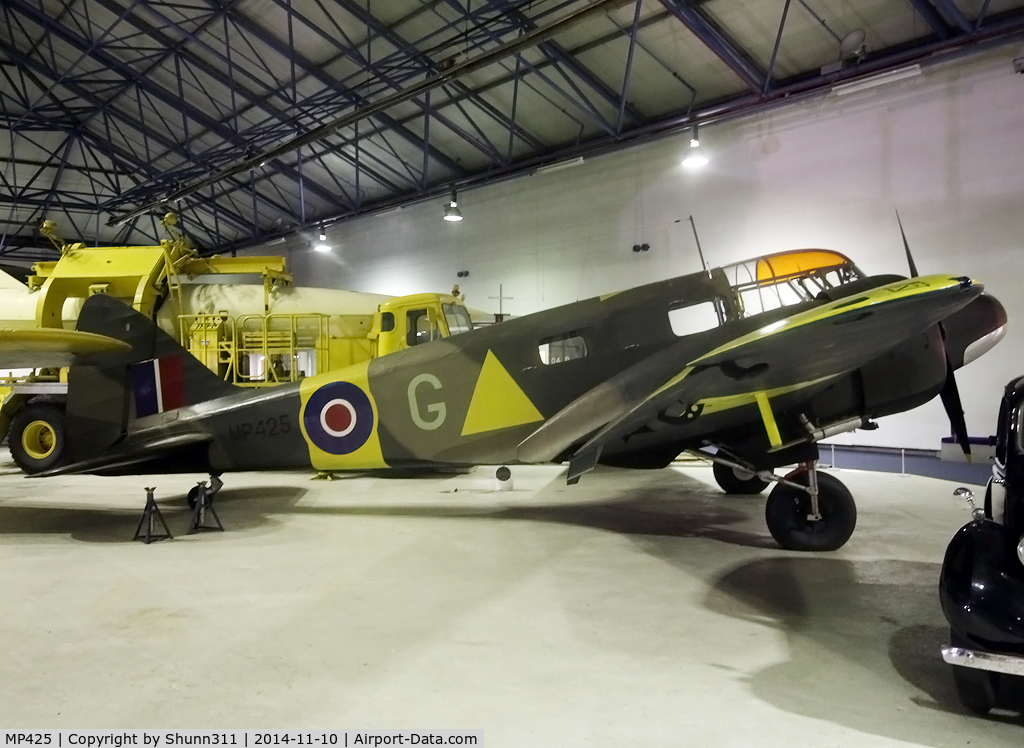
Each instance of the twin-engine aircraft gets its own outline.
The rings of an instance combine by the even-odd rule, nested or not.
[[[90,347],[69,370],[65,434],[68,461],[39,475],[82,473],[124,474],[312,468],[319,471],[568,462],[568,483],[574,483],[599,464],[635,468],[662,468],[686,450],[715,462],[715,477],[725,491],[755,493],[774,481],[765,512],[769,531],[784,548],[815,551],[839,549],[855,530],[856,508],[848,490],[835,478],[817,470],[818,440],[845,431],[873,426],[871,419],[913,408],[941,393],[962,447],[969,449],[953,372],[1000,340],[1007,317],[1001,305],[970,278],[945,276],[865,276],[845,255],[823,249],[781,253],[585,300],[442,339],[419,342],[412,321],[391,319],[381,324],[409,325],[409,349],[330,373],[260,391],[243,390],[222,381],[143,316],[114,299],[97,294],[85,302],[76,328]],[[798,469],[781,478],[773,469],[794,463]],[[108,339],[109,350],[95,352],[101,340]]]

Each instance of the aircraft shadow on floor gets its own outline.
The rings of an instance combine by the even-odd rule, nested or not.
[[[78,541],[105,543],[132,543],[145,505],[145,496],[141,491],[137,509],[107,509],[94,506],[50,505],[27,506],[14,504],[0,505],[0,535],[67,535]],[[266,487],[234,489],[225,488],[217,495],[215,507],[227,531],[270,531],[280,523],[274,516],[290,511],[306,492],[303,488],[270,485]],[[166,495],[157,490],[156,497],[162,513],[175,537],[185,535],[192,515],[183,495]]]
[[[778,548],[773,539],[759,527],[764,497],[727,496],[701,482],[674,471],[656,471],[646,481],[631,481],[628,488],[608,490],[590,501],[582,494],[573,502],[574,489],[557,478],[535,494],[472,489],[446,494],[447,503],[402,504],[355,504],[304,506],[299,502],[307,490],[292,486],[276,485],[242,488],[225,487],[216,495],[215,508],[228,531],[271,530],[280,525],[275,515],[295,513],[329,516],[379,516],[529,521],[586,527],[624,535],[675,538],[704,538],[742,547]],[[130,542],[141,517],[144,501],[142,492],[137,510],[71,506],[0,506],[0,534],[42,534],[65,535],[88,542]],[[188,527],[190,515],[183,495],[168,495],[157,490],[157,500],[174,536],[182,535]],[[345,493],[344,483],[367,474],[346,474],[333,483],[342,497]],[[416,473],[415,480],[451,478],[450,474]],[[389,481],[381,481],[381,493],[393,491]],[[375,489],[366,493],[373,500]],[[600,471],[591,481],[600,481]]]
[[[778,548],[766,531],[749,531],[735,527],[755,515],[754,527],[759,527],[764,500],[762,496],[742,497],[725,495],[692,478],[673,471],[656,471],[643,483],[633,482],[628,489],[610,493],[594,500],[581,499],[570,503],[574,489],[557,478],[529,498],[519,498],[522,494],[470,489],[451,493],[452,502],[447,504],[359,505],[296,507],[292,511],[337,516],[352,515],[528,521],[571,525],[602,530],[619,534],[684,538],[707,538],[734,545],[757,548]],[[600,481],[600,471],[591,479]],[[459,496],[467,497],[461,504]]]
[[[937,589],[940,564],[889,559],[855,561],[817,556],[775,557],[746,561],[713,581],[704,603],[708,609],[719,613],[773,627],[785,635],[790,658],[754,674],[750,688],[765,701],[788,711],[850,727],[865,732],[927,745],[948,745],[949,730],[966,712],[957,699],[949,667],[941,660],[940,645],[948,641],[948,630],[939,605]],[[1020,746],[1021,713],[1005,712],[978,726],[988,745]]]

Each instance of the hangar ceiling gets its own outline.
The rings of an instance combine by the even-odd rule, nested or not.
[[[1024,0],[453,0],[3,0],[0,17],[0,254],[28,259],[53,256],[38,228],[44,217],[56,220],[64,237],[93,244],[149,244],[164,235],[157,219],[171,206],[180,214],[184,230],[206,252],[223,252],[263,244],[281,236],[469,188],[727,117],[827,92],[836,85],[1005,43],[1024,34]]]

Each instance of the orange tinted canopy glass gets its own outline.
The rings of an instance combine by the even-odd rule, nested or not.
[[[767,282],[775,279],[788,277],[811,271],[836,267],[851,264],[850,260],[840,253],[828,250],[818,249],[785,252],[763,257],[758,260],[756,275],[758,282]]]

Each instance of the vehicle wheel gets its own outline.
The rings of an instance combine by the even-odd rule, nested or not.
[[[24,472],[34,474],[58,466],[65,459],[66,445],[65,414],[61,408],[51,404],[40,403],[27,405],[17,412],[11,423],[8,441],[13,459]]]
[[[761,479],[754,473],[733,468],[717,463],[713,463],[713,473],[716,481],[723,491],[730,494],[758,494],[768,485],[768,481]]]
[[[769,494],[765,509],[766,523],[771,534],[783,548],[801,551],[832,551],[842,547],[850,538],[855,528],[857,516],[856,505],[850,492],[839,480],[828,474],[819,472],[818,477],[820,520],[810,520],[811,499],[807,493],[780,483]],[[789,480],[808,486],[808,473],[804,472],[788,476]]]
[[[187,501],[189,508],[194,510],[198,501],[199,491],[199,486],[193,486],[188,492],[187,497]],[[209,503],[210,496],[208,491],[207,496],[207,500]]]
[[[969,710],[980,715],[986,714],[995,706],[997,689],[997,674],[987,671],[964,667],[952,665],[954,682],[957,694],[961,704]]]
[[[960,703],[969,710],[980,715],[987,714],[996,704],[999,688],[999,674],[989,671],[952,665],[954,683]],[[965,642],[951,630],[950,635],[951,646],[968,648],[972,646]]]

